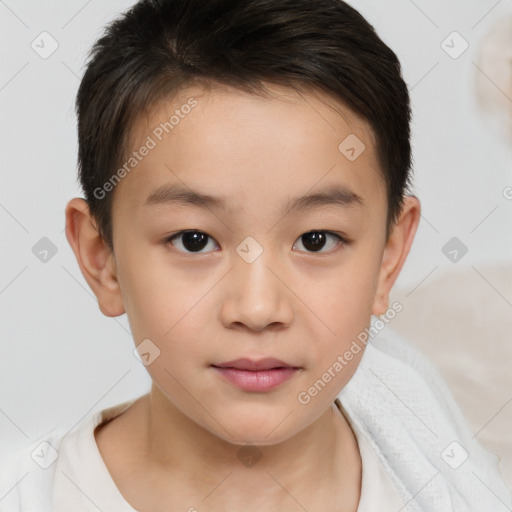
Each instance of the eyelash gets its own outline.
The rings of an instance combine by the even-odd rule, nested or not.
[[[337,247],[328,251],[299,251],[301,252],[305,252],[308,254],[328,254],[339,250],[340,243],[342,246],[350,244],[350,240],[336,233],[326,230],[311,230],[300,235],[297,240],[301,239],[304,235],[312,233],[321,233],[329,235],[335,237],[338,241]],[[174,234],[167,237],[163,240],[163,245],[167,246],[172,245],[172,241],[177,238],[186,233],[197,233],[206,235],[209,239],[214,240],[210,235],[199,230],[185,230]],[[179,253],[188,255],[197,254],[206,254],[211,251],[203,252],[188,252],[176,249]]]

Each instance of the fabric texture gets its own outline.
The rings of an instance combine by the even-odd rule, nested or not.
[[[504,512],[512,510],[512,496],[501,475],[498,466],[498,457],[484,450],[471,432],[459,407],[439,374],[424,357],[396,332],[387,329],[370,340],[358,369],[338,397],[344,408],[371,445],[402,496],[408,512],[452,511],[457,512]]]

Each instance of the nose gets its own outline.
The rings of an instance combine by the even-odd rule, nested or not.
[[[290,324],[293,316],[292,299],[293,294],[290,290],[286,277],[266,250],[255,261],[249,262],[235,254],[232,271],[228,273],[221,314],[223,325],[228,328],[241,328],[245,327],[254,331],[261,331],[265,329],[282,329]]]

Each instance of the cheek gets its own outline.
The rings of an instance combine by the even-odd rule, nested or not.
[[[377,258],[369,251],[362,250],[355,252],[345,266],[340,266],[338,271],[330,273],[323,286],[319,288],[312,288],[307,295],[308,301],[325,321],[328,326],[339,335],[353,335],[355,330],[366,327],[371,315],[371,311],[379,270]]]
[[[158,340],[164,339],[190,307],[194,298],[189,289],[185,290],[185,284],[178,279],[173,278],[172,272],[167,272],[165,262],[161,261],[159,251],[153,252],[130,249],[127,243],[123,253],[123,258],[118,265],[118,275],[123,301],[136,344],[146,338]]]
[[[312,287],[308,295],[308,304],[322,321],[315,330],[315,372],[317,378],[321,378],[323,373],[329,371],[336,374],[335,384],[329,389],[342,388],[356,370],[365,348],[368,335],[374,293],[379,271],[379,249],[368,244],[359,248],[347,260],[347,264],[340,267],[339,271],[331,273],[328,280],[320,287]]]
[[[167,381],[174,375],[198,371],[198,362],[205,358],[203,343],[209,341],[204,331],[206,310],[204,296],[207,289],[205,283],[195,283],[169,268],[168,264],[162,260],[160,254],[149,251],[144,255],[140,251],[125,259],[119,273],[123,286],[122,290],[123,298],[135,345],[145,342],[141,347],[148,347],[159,356],[147,368],[153,379]]]

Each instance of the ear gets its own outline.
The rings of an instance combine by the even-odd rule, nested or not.
[[[80,198],[73,198],[67,204],[65,212],[66,220],[66,237],[73,250],[82,273],[97,298],[100,310],[105,315],[111,317],[119,316],[125,312],[119,285],[117,278],[114,254],[104,241],[99,233],[95,219],[91,215],[87,202]]]
[[[390,234],[385,246],[377,285],[372,308],[372,314],[377,316],[385,313],[389,306],[389,293],[399,274],[405,262],[416,233],[421,214],[421,206],[419,200],[414,196],[405,196],[402,211]]]

